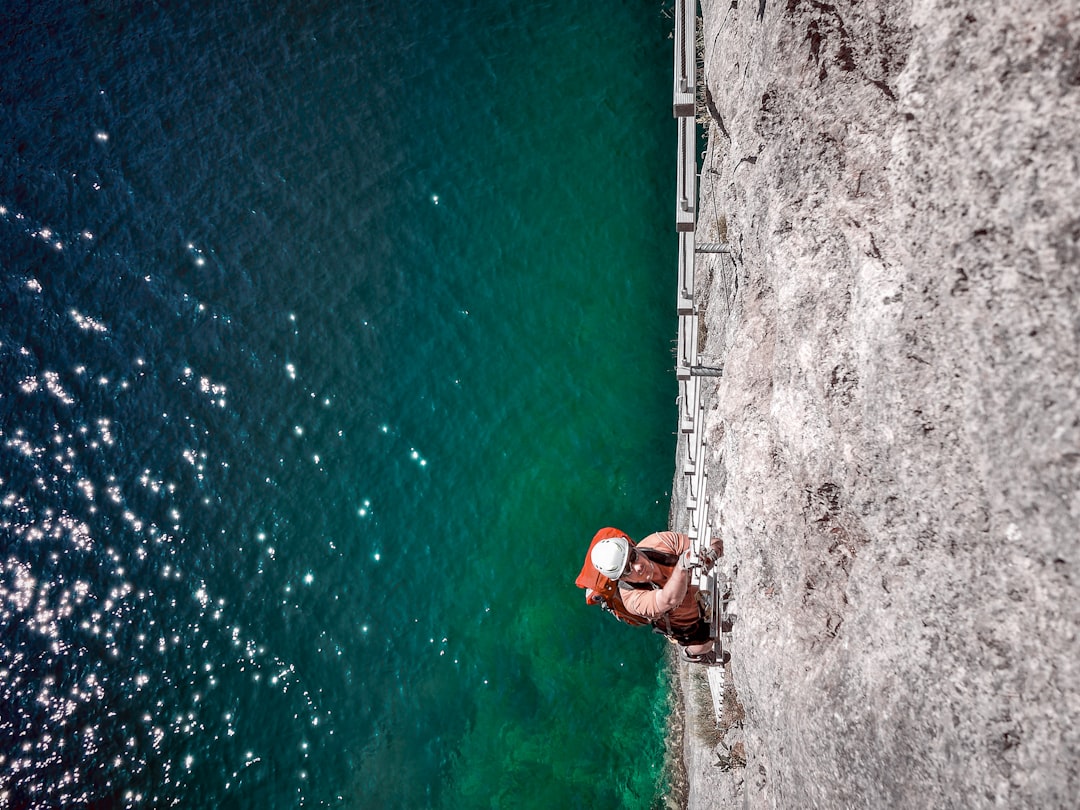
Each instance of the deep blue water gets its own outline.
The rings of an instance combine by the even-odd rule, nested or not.
[[[662,3],[88,2],[9,2],[0,15],[0,792],[11,807],[652,807],[660,797],[666,691],[658,637],[619,626],[586,607],[573,582],[592,532],[611,523],[639,536],[666,525],[674,446],[674,123],[670,116],[670,20]]]

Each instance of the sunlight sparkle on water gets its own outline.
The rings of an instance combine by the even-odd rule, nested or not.
[[[136,779],[154,759],[160,760],[170,790],[180,789],[196,762],[194,753],[161,762],[169,736],[190,737],[209,733],[219,740],[237,733],[231,721],[214,735],[214,724],[201,716],[211,688],[236,688],[236,661],[256,683],[270,666],[278,673],[267,687],[286,695],[298,682],[291,665],[268,653],[241,625],[231,625],[231,639],[243,655],[238,660],[222,651],[229,638],[205,632],[205,622],[226,620],[223,598],[214,598],[211,585],[200,577],[192,586],[182,585],[187,558],[173,556],[186,539],[177,498],[186,495],[150,465],[128,470],[116,463],[122,436],[131,435],[128,422],[100,410],[85,423],[63,424],[64,411],[44,431],[15,425],[0,432],[0,440],[12,456],[22,459],[44,503],[12,490],[0,491],[0,527],[13,543],[0,565],[0,618],[5,626],[21,626],[40,641],[37,652],[0,648],[0,700],[15,708],[12,722],[39,729],[35,752],[16,758],[0,753],[2,772],[17,773],[18,786],[51,806],[73,806],[94,801],[97,789],[78,777],[81,761],[105,756],[116,770]],[[78,404],[56,372],[38,368],[22,378],[20,396],[70,406]],[[134,704],[141,710],[132,721],[121,722],[115,740],[102,734],[95,721],[82,725],[73,737],[73,717],[114,716],[114,706]],[[189,366],[173,383],[194,388],[215,404],[224,404],[225,385],[197,375]],[[172,451],[203,480],[212,481],[207,452],[195,446]],[[173,691],[186,687],[189,700],[170,721],[158,690]],[[81,332],[107,332],[106,326],[76,310],[62,310]],[[296,718],[307,725],[322,726],[314,701],[304,692],[308,710]],[[166,534],[143,509],[152,509],[172,520],[174,535]],[[59,560],[80,561],[81,578],[65,580]],[[129,806],[146,801],[158,807],[160,798],[129,790]],[[53,676],[39,677],[40,668],[72,673],[66,688]],[[20,560],[22,541],[45,552]],[[131,365],[135,377],[142,376],[146,360],[139,356]],[[190,664],[193,649],[205,650],[209,658]],[[22,346],[17,356],[31,359],[35,354]],[[102,527],[100,513],[107,512],[113,522]],[[76,377],[87,373],[85,364],[73,367]],[[307,572],[304,584],[313,585],[315,573]],[[0,345],[0,350],[14,357],[13,347]],[[71,492],[78,500],[54,500]],[[247,766],[262,761],[249,753]],[[10,730],[0,717],[0,733]],[[143,499],[128,498],[134,488]],[[98,383],[111,384],[103,374]]]

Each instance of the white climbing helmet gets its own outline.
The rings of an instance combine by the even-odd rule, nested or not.
[[[626,564],[629,557],[629,543],[626,537],[615,537],[601,540],[593,548],[591,552],[591,562],[598,572],[612,580],[618,580],[625,572]]]

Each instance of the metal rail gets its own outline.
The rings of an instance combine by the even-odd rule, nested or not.
[[[688,510],[692,557],[701,564],[711,555],[713,529],[708,488],[707,446],[704,428],[704,407],[701,401],[701,377],[721,377],[724,369],[702,365],[699,353],[699,315],[696,299],[696,256],[700,254],[730,254],[730,246],[724,243],[704,243],[696,246],[697,208],[697,180],[695,100],[697,80],[696,40],[696,0],[676,0],[673,111],[678,123],[676,183],[676,230],[679,238],[677,303],[678,329],[675,370],[679,386],[679,442],[685,437],[685,451],[679,454],[679,467],[687,479],[685,506]],[[721,650],[726,607],[726,583],[719,582],[715,572],[701,565],[697,569],[696,584],[708,599],[711,628]]]

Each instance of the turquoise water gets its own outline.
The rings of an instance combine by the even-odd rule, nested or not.
[[[0,641],[0,785],[16,806],[251,807],[652,807],[661,795],[665,693],[659,637],[622,627],[586,607],[573,582],[592,532],[611,523],[639,536],[667,524],[676,393],[672,364],[675,235],[671,223],[675,127],[670,115],[670,20],[660,3],[193,3],[139,6],[46,4],[0,12],[5,36],[0,168]]]

